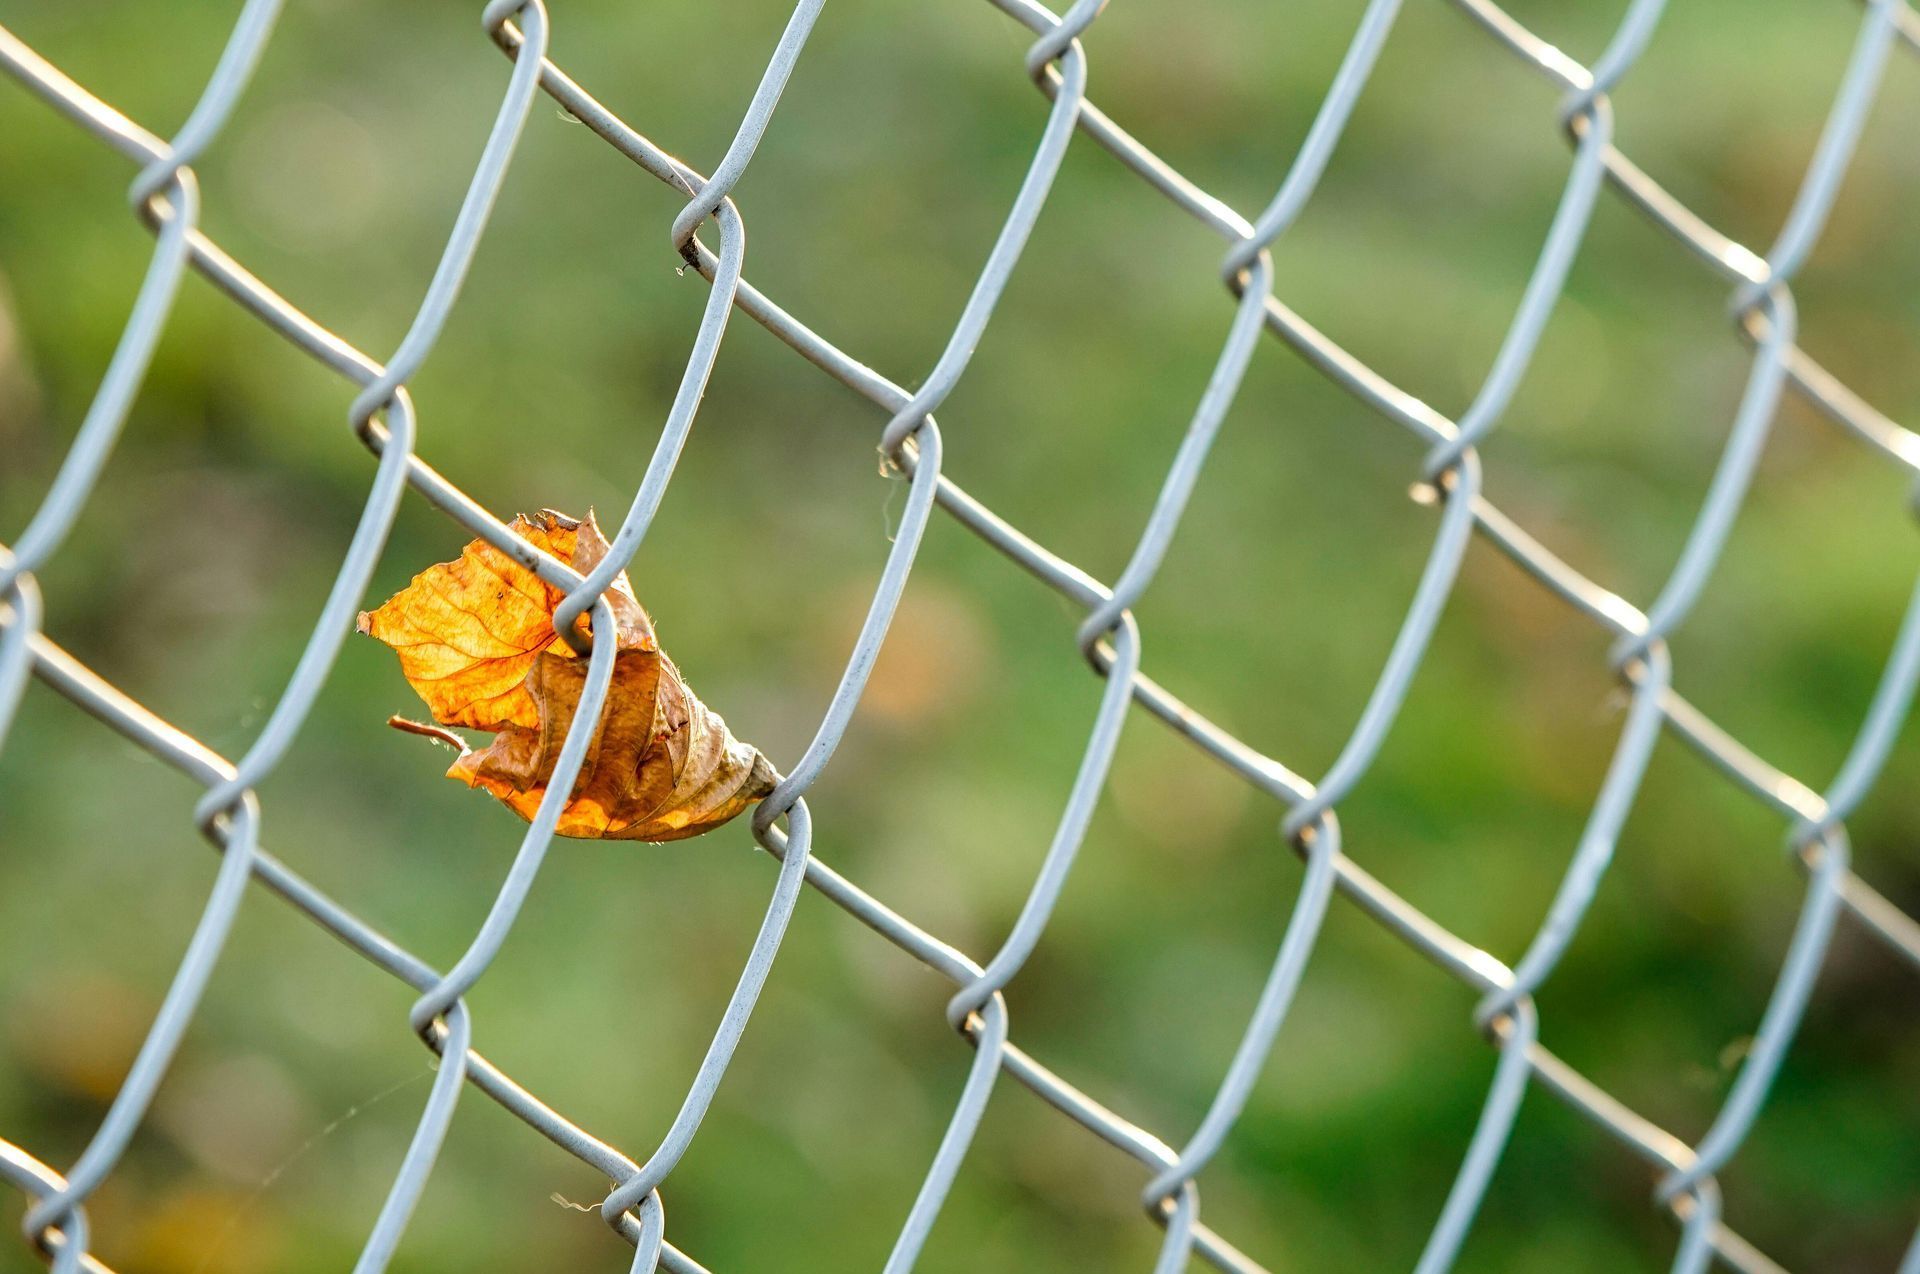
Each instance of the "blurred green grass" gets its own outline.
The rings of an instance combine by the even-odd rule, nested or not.
[[[244,749],[283,684],[349,533],[371,466],[343,423],[351,392],[194,280],[84,523],[43,577],[51,634],[128,691],[230,755]],[[407,993],[263,896],[252,898],[152,1120],[92,1208],[99,1252],[119,1269],[177,1274],[338,1269],[350,1263],[406,1142],[429,1072],[404,1023]],[[1027,37],[987,5],[890,6],[830,5],[738,196],[750,230],[747,276],[826,335],[908,385],[932,365],[1027,162],[1045,107],[1018,69]],[[1434,525],[1405,495],[1420,448],[1272,343],[1257,358],[1142,619],[1148,671],[1244,738],[1310,775],[1330,764],[1376,676]],[[424,454],[490,508],[623,511],[665,412],[705,293],[666,242],[677,198],[541,101],[460,307],[415,388]],[[945,520],[934,524],[862,716],[812,796],[821,854],[886,900],[977,955],[1005,934],[1047,842],[1100,690],[1072,646],[1073,611]],[[950,475],[1044,543],[1110,579],[1123,563],[1227,326],[1215,241],[1082,140],[944,422]],[[1523,283],[1567,166],[1548,90],[1444,4],[1409,5],[1318,197],[1274,254],[1283,298],[1393,379],[1452,413],[1472,397]],[[1146,720],[1134,720],[1057,921],[1009,996],[1018,1039],[1113,1108],[1177,1141],[1203,1112],[1266,970],[1299,877],[1278,814]],[[368,351],[397,343],[424,286],[508,72],[468,4],[295,0],[233,125],[201,167],[208,231],[275,287]],[[717,1271],[877,1268],[937,1140],[969,1058],[941,1021],[946,985],[809,896],[711,1118],[667,1192],[672,1237]],[[797,757],[828,698],[902,498],[875,470],[878,416],[743,318],[734,323],[678,478],[631,574],[692,685],[780,764]],[[0,760],[0,1130],[55,1164],[79,1153],[163,990],[214,868],[190,824],[192,790],[39,687]],[[1343,809],[1351,854],[1415,903],[1504,958],[1526,943],[1563,868],[1621,719],[1602,638],[1479,545],[1381,760]],[[1491,1074],[1466,993],[1337,903],[1277,1050],[1230,1145],[1203,1180],[1206,1219],[1275,1271],[1409,1267],[1438,1209]],[[1669,568],[1718,453],[1746,365],[1717,284],[1633,212],[1605,199],[1533,370],[1486,455],[1494,500],[1593,577],[1644,603]],[[560,844],[500,962],[473,995],[480,1047],[584,1126],[634,1152],[664,1131],[739,967],[772,875],[741,826],[686,845]],[[1540,1001],[1550,1046],[1680,1136],[1706,1128],[1776,970],[1799,899],[1774,821],[1679,747],[1663,744],[1590,922]],[[1870,693],[1919,561],[1900,477],[1789,402],[1716,581],[1674,646],[1683,691],[1762,754],[1817,786],[1833,773]],[[1751,1142],[1724,1176],[1730,1223],[1794,1269],[1889,1270],[1911,1230],[1920,1164],[1920,999],[1911,972],[1844,923],[1803,1032]],[[486,910],[519,828],[380,721],[414,705],[386,650],[352,641],[290,759],[262,791],[269,847],[428,959],[451,960]],[[46,487],[121,326],[151,243],[124,207],[125,164],[13,84],[0,86],[0,526],[15,534]],[[1619,98],[1619,144],[1719,228],[1763,246],[1786,211],[1850,43],[1858,10],[1837,0],[1678,2]],[[1279,182],[1350,34],[1355,5],[1116,4],[1087,38],[1093,98],[1211,191],[1249,211]],[[1137,1217],[1142,1173],[1006,1083],[920,1269],[1146,1269],[1157,1233]],[[1798,289],[1808,350],[1895,419],[1920,420],[1915,311],[1918,67],[1897,54],[1858,160]],[[786,13],[783,5],[554,3],[554,57],[644,133],[706,167],[721,153]],[[549,1197],[592,1203],[605,1183],[470,1093],[395,1270],[625,1268],[604,1226]],[[1640,1162],[1536,1092],[1460,1263],[1469,1272],[1662,1268],[1672,1242]],[[185,117],[237,7],[26,1],[6,24],[76,78],[158,132]],[[1854,827],[1860,871],[1910,910],[1920,908],[1920,749],[1905,743]],[[1601,48],[1621,6],[1527,0],[1514,14],[1583,60]],[[410,500],[375,583],[381,597],[464,537]],[[7,1242],[0,1272],[39,1267]]]

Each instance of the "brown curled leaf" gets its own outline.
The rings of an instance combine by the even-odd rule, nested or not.
[[[446,774],[490,793],[529,821],[544,794],[584,686],[588,663],[553,633],[553,612],[565,595],[486,542],[476,539],[457,560],[431,567],[377,610],[360,614],[358,628],[396,649],[404,674],[439,724],[492,732],[488,746],[462,752]],[[609,697],[556,830],[560,836],[664,841],[685,838],[721,825],[773,790],[776,773],[759,751],[733,738],[721,717],[702,705],[659,646],[653,627],[623,572],[608,590],[618,633]],[[591,515],[579,522],[549,510],[512,524],[520,535],[584,573],[603,559],[610,547]]]

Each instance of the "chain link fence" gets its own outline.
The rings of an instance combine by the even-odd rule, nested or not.
[[[1678,1222],[1674,1270],[1781,1268],[1721,1220],[1720,1174],[1756,1123],[1840,923],[1860,926],[1920,974],[1920,924],[1855,874],[1845,821],[1880,777],[1920,676],[1920,593],[1916,593],[1845,763],[1822,791],[1773,767],[1681,696],[1668,645],[1716,569],[1783,395],[1793,394],[1901,472],[1920,473],[1920,438],[1865,402],[1800,348],[1792,283],[1819,237],[1890,59],[1920,51],[1920,15],[1898,0],[1832,6],[1859,34],[1789,216],[1764,254],[1715,231],[1613,145],[1615,99],[1661,18],[1662,0],[1633,0],[1595,64],[1579,65],[1487,0],[1455,0],[1455,8],[1551,89],[1572,156],[1563,191],[1496,357],[1466,411],[1450,420],[1329,338],[1279,298],[1269,250],[1308,205],[1401,10],[1400,0],[1368,2],[1306,139],[1270,203],[1251,219],[1197,186],[1092,102],[1084,47],[1105,0],[1081,0],[1059,16],[1028,0],[994,0],[1033,36],[1023,68],[1048,105],[1031,161],[943,352],[911,392],[832,343],[745,280],[743,215],[730,198],[771,121],[824,0],[796,4],[728,148],[709,175],[695,171],[604,106],[548,57],[550,18],[541,0],[493,0],[481,24],[506,57],[501,102],[435,272],[403,341],[382,360],[353,346],[263,283],[201,230],[194,165],[229,122],[275,26],[280,0],[247,0],[197,105],[170,139],[153,134],[0,28],[0,62],[15,80],[138,170],[128,198],[155,238],[151,263],[96,395],[50,490],[0,565],[0,729],[34,678],[205,789],[195,817],[221,861],[202,914],[142,1048],[81,1156],[63,1169],[0,1139],[0,1173],[28,1199],[23,1236],[58,1272],[102,1271],[86,1206],[129,1147],[192,1020],[251,882],[418,992],[408,1025],[441,1059],[414,1134],[354,1268],[364,1274],[389,1268],[468,1084],[616,1183],[599,1213],[634,1249],[634,1271],[704,1269],[669,1238],[662,1195],[723,1082],[801,896],[809,889],[954,985],[947,1020],[973,1050],[971,1066],[884,1268],[910,1270],[933,1230],[997,1084],[1008,1077],[1144,1171],[1144,1213],[1163,1230],[1156,1270],[1267,1268],[1201,1219],[1199,1177],[1231,1135],[1275,1044],[1335,893],[1481,997],[1470,1023],[1495,1049],[1485,1102],[1416,1268],[1424,1274],[1452,1267],[1491,1181],[1526,1091],[1549,1092],[1660,1175],[1655,1202]],[[905,504],[857,639],[812,740],[753,818],[753,834],[777,867],[760,930],[674,1121],[659,1143],[630,1152],[571,1121],[475,1049],[479,1030],[465,998],[494,962],[538,875],[612,678],[612,642],[586,643],[587,683],[550,786],[484,921],[450,969],[431,966],[302,878],[266,849],[268,819],[254,792],[286,757],[328,677],[408,489],[569,595],[555,622],[564,637],[589,613],[595,634],[615,631],[602,594],[652,526],[736,310],[884,414],[880,452],[907,481]],[[120,433],[189,268],[354,389],[348,421],[376,462],[356,530],[300,658],[252,744],[230,760],[135,701],[43,633],[36,575],[73,531]],[[682,379],[608,559],[584,578],[521,540],[418,453],[419,423],[409,391],[454,308],[530,111],[542,92],[645,173],[688,196],[670,229],[672,247],[711,284]],[[1437,519],[1430,555],[1366,706],[1330,770],[1311,781],[1180,700],[1144,672],[1134,606],[1153,584],[1220,426],[1265,335],[1275,336],[1330,381],[1412,436],[1420,451],[1407,470]],[[1016,921],[998,948],[977,959],[891,909],[818,858],[806,793],[835,758],[937,509],[1085,612],[1077,645],[1105,686],[1055,832]],[[1221,240],[1233,323],[1125,567],[1109,585],[1049,550],[970,495],[944,471],[938,412],[964,376],[1075,138],[1099,147]],[[1110,1109],[1015,1042],[1003,993],[1042,942],[1085,836],[1126,720],[1136,707],[1287,811],[1280,830],[1305,867],[1268,976],[1206,1112],[1190,1130],[1157,1134]],[[1413,907],[1346,853],[1337,808],[1366,777],[1395,722],[1476,534],[1613,639],[1611,667],[1630,698],[1615,750],[1556,894],[1520,957],[1506,963]],[[1543,547],[1484,491],[1480,457],[1527,371],[1603,191],[1624,200],[1674,237],[1731,292],[1731,317],[1753,360],[1716,469],[1670,575],[1642,608]],[[1662,732],[1681,739],[1787,827],[1787,863],[1805,876],[1804,903],[1738,1073],[1707,1133],[1691,1145],[1633,1110],[1547,1049],[1535,1003],[1589,911]],[[1920,1240],[1899,1269],[1920,1274]]]

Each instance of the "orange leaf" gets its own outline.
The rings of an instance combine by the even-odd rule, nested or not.
[[[360,615],[358,628],[396,649],[405,676],[440,724],[489,731],[496,737],[482,750],[464,750],[446,773],[493,795],[528,820],[543,796],[584,687],[587,663],[553,633],[553,612],[564,596],[506,554],[477,539],[453,562],[432,566],[377,610]],[[663,841],[689,837],[726,822],[772,790],[776,772],[759,752],[733,738],[722,719],[698,701],[660,645],[623,572],[608,591],[617,629],[613,682],[583,765],[557,826],[560,835]],[[603,559],[610,547],[591,516],[579,523],[551,510],[513,522],[516,532],[584,573]]]

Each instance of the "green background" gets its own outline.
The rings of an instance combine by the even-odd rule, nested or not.
[[[344,418],[352,392],[195,278],[186,286],[123,440],[70,543],[42,574],[49,633],[102,674],[231,757],[253,739],[307,635],[372,473]],[[343,1270],[359,1250],[429,1086],[403,989],[256,891],[146,1128],[90,1209],[104,1260],[151,1274]],[[831,4],[740,190],[752,281],[835,341],[908,386],[932,368],[1029,159],[1046,107],[1020,70],[1028,34],[985,4]],[[1262,345],[1141,619],[1147,671],[1199,709],[1304,774],[1325,771],[1375,679],[1437,523],[1407,497],[1422,449],[1271,340]],[[667,242],[679,199],[541,98],[460,306],[415,386],[423,454],[490,508],[623,511],[658,433],[706,293]],[[1008,930],[1052,832],[1101,689],[1073,647],[1078,613],[943,517],[933,526],[861,714],[810,798],[821,856],[940,935],[983,958]],[[1123,566],[1228,325],[1218,241],[1081,138],[944,422],[948,473],[1014,523],[1106,580]],[[1453,8],[1411,0],[1317,197],[1275,253],[1279,295],[1367,362],[1451,415],[1471,398],[1516,303],[1568,165],[1550,88]],[[1136,712],[1058,917],[1008,995],[1017,1040],[1111,1107],[1177,1143],[1204,1112],[1272,957],[1300,877],[1273,806]],[[208,233],[310,313],[377,356],[396,345],[427,281],[509,72],[468,4],[293,0],[253,87],[201,169]],[[972,1058],[942,1021],[947,985],[810,893],[706,1127],[666,1190],[671,1237],[717,1272],[878,1269]],[[875,466],[881,415],[737,317],[679,472],[631,575],[692,686],[784,768],[812,736],[864,609],[904,493]],[[0,1132],[57,1165],[79,1154],[164,990],[216,866],[191,826],[192,786],[36,685],[0,761]],[[1351,855],[1447,926],[1510,961],[1529,939],[1563,870],[1623,717],[1603,635],[1478,542],[1397,727],[1343,813]],[[1405,1269],[1420,1250],[1472,1128],[1495,1057],[1470,1027],[1473,997],[1337,900],[1286,1027],[1234,1136],[1203,1178],[1204,1218],[1274,1271]],[[1723,442],[1749,356],[1726,322],[1727,289],[1660,231],[1606,195],[1537,360],[1485,459],[1491,498],[1590,575],[1644,606],[1670,568]],[[689,844],[558,843],[502,958],[472,996],[480,1047],[585,1127],[639,1156],[666,1130],[758,923],[773,873],[741,823]],[[1779,966],[1803,884],[1781,855],[1781,823],[1671,740],[1662,743],[1590,919],[1539,1001],[1548,1045],[1644,1115],[1688,1139],[1709,1125]],[[1673,644],[1680,689],[1765,757],[1818,788],[1834,773],[1870,694],[1920,560],[1901,473],[1789,401],[1714,582]],[[1723,1177],[1730,1223],[1791,1269],[1889,1271],[1920,1217],[1920,980],[1843,920],[1800,1039],[1748,1144]],[[426,958],[450,963],[486,911],[520,831],[492,802],[438,777],[445,756],[380,724],[418,706],[385,648],[352,639],[290,757],[262,790],[268,847]],[[0,86],[0,535],[25,524],[86,407],[151,250],[123,198],[133,169],[11,82]],[[1678,0],[1618,99],[1620,146],[1717,227],[1762,250],[1786,215],[1860,14],[1841,0]],[[1250,214],[1278,185],[1349,37],[1359,4],[1119,0],[1087,37],[1093,99],[1205,187]],[[1142,1170],[1003,1081],[920,1270],[1145,1270],[1159,1235],[1137,1212]],[[1797,288],[1807,350],[1892,417],[1916,420],[1920,64],[1898,49],[1855,167]],[[702,168],[718,160],[787,14],[783,4],[554,0],[554,57],[637,128]],[[605,1182],[470,1091],[394,1270],[624,1270],[628,1249],[552,1195],[592,1204]],[[1642,1161],[1535,1090],[1458,1268],[1518,1272],[1665,1268],[1673,1239]],[[89,87],[163,135],[186,116],[238,5],[14,0],[0,20]],[[1920,749],[1904,743],[1853,825],[1860,872],[1911,911],[1920,908]],[[410,497],[375,581],[377,600],[466,537]],[[1583,61],[1595,57],[1623,6],[1527,0],[1515,15]],[[39,1268],[7,1240],[0,1271]]]

